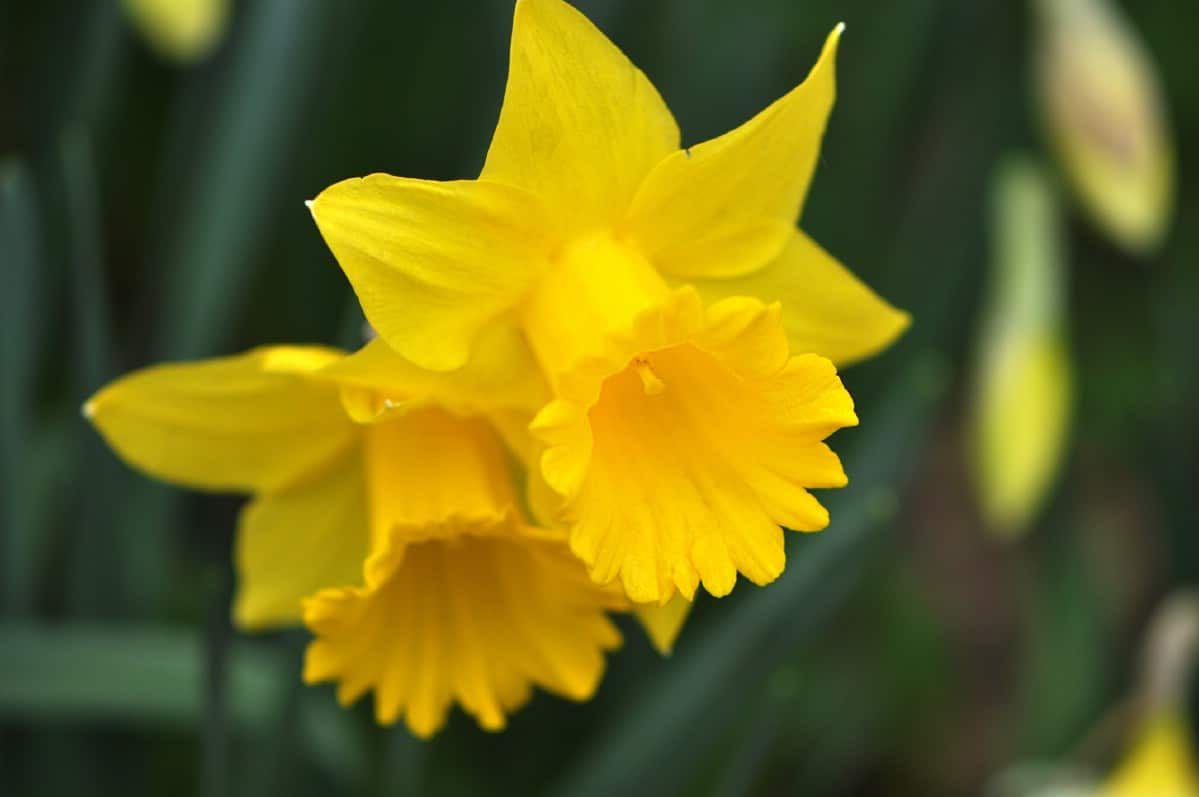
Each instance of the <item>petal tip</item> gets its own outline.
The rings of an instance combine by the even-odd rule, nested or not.
[[[846,22],[840,21],[829,34],[823,47],[819,61],[829,60],[830,63],[835,63],[835,60],[841,38],[846,29]]]

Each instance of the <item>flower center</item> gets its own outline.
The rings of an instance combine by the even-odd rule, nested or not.
[[[638,357],[634,359],[633,364],[642,383],[644,394],[648,396],[660,395],[666,388],[666,384],[661,379],[648,359],[644,357]]]
[[[632,246],[607,234],[601,234],[577,241],[566,247],[528,298],[523,308],[523,321],[532,347],[545,371],[554,379],[568,371],[582,359],[602,353],[609,338],[629,330],[635,317],[644,310],[655,306],[669,295],[669,287],[649,261]]]

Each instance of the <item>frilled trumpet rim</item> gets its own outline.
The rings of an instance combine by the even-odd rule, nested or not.
[[[546,481],[562,498],[562,519],[571,527],[570,545],[599,584],[619,579],[631,601],[664,604],[677,592],[691,600],[700,581],[716,597],[730,593],[739,571],[759,585],[773,581],[785,566],[781,526],[810,532],[826,527],[829,515],[807,488],[841,487],[848,483],[839,459],[822,441],[836,429],[857,424],[852,401],[829,360],[812,354],[791,355],[781,323],[779,307],[744,298],[726,299],[705,309],[694,289],[681,288],[660,305],[638,315],[628,333],[610,337],[604,354],[586,360],[560,381],[559,397],[540,412],[530,428],[547,446],[540,465]]]
[[[375,712],[379,723],[390,724],[402,716],[413,733],[426,738],[443,726],[451,706],[456,703],[488,730],[502,730],[508,716],[529,699],[533,685],[573,700],[586,700],[595,692],[605,667],[604,653],[619,647],[622,637],[604,612],[628,608],[620,593],[596,587],[570,554],[561,536],[515,523],[491,530],[475,528],[455,536],[408,543],[415,535],[399,528],[390,543],[366,562],[364,587],[325,590],[304,602],[304,621],[316,637],[306,654],[304,677],[307,684],[336,679],[338,700],[347,705],[372,688],[375,692]]]

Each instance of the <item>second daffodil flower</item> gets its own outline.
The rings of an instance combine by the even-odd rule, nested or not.
[[[377,341],[352,356],[320,347],[277,346],[201,363],[161,365],[131,374],[102,389],[84,410],[112,447],[129,463],[157,478],[193,488],[249,492],[255,496],[242,513],[235,547],[239,581],[233,614],[239,626],[253,630],[305,622],[316,637],[306,654],[305,681],[338,680],[338,697],[345,703],[374,688],[377,719],[387,724],[402,716],[415,734],[429,736],[443,724],[451,704],[458,703],[486,729],[499,729],[537,685],[568,698],[588,699],[604,670],[604,654],[621,640],[606,611],[627,608],[623,596],[593,584],[560,533],[536,528],[522,513],[513,465],[530,447],[521,439],[530,408],[539,405],[544,388],[538,380],[510,381],[511,370],[532,372],[523,340],[503,333],[486,337],[477,361],[449,375],[415,369]]]
[[[648,79],[580,13],[560,0],[517,0],[509,74],[501,115],[479,180],[440,182],[376,175],[335,184],[312,202],[312,214],[380,335],[398,353],[429,370],[453,370],[466,362],[490,323],[510,323],[524,331],[555,395],[532,426],[545,447],[540,472],[558,500],[557,516],[569,529],[571,546],[598,582],[620,581],[631,600],[666,605],[677,593],[690,600],[700,583],[715,596],[729,593],[739,572],[760,585],[775,579],[785,567],[781,525],[802,531],[825,528],[829,515],[808,490],[846,484],[839,458],[821,441],[858,418],[833,366],[864,358],[887,346],[909,323],[796,227],[834,98],[834,60],[841,27],[832,32],[815,68],[803,83],[740,127],[713,140],[684,149],[673,117]]]

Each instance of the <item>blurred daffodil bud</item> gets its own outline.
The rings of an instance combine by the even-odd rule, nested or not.
[[[1149,718],[1127,756],[1097,793],[1096,797],[1199,797],[1199,778],[1193,750],[1194,746],[1184,715],[1179,711],[1172,710],[1156,714]]]
[[[1071,369],[1062,333],[1064,269],[1056,204],[1051,190],[1037,166],[1015,159],[1002,166],[995,179],[992,237],[995,247],[992,286],[980,344],[973,423],[976,482],[984,517],[992,529],[1005,536],[1016,536],[1027,528],[1055,477],[1062,457],[1071,407]]]
[[[1136,712],[1120,711],[1120,716],[1129,714],[1134,720],[1128,745],[1107,777],[1101,779],[1066,763],[1018,764],[1006,768],[992,782],[987,797],[1199,797],[1199,765],[1196,760],[1194,740],[1186,716],[1188,689],[1199,644],[1199,594],[1179,593],[1170,597],[1157,611],[1144,646],[1140,682],[1133,702]]]
[[[1199,766],[1196,762],[1194,741],[1185,714],[1188,682],[1194,667],[1196,647],[1199,642],[1199,598],[1191,593],[1172,596],[1157,613],[1146,646],[1141,692],[1143,719],[1131,748],[1095,797],[1199,797]]]
[[[219,41],[225,29],[229,11],[229,0],[124,0],[125,9],[130,19],[155,50],[166,57],[179,62],[195,62],[210,53]]]
[[[1130,24],[1109,0],[1037,0],[1040,25],[1037,86],[1047,134],[1072,188],[1095,222],[1125,249],[1135,254],[1149,253],[1160,244],[1170,219],[1173,194],[1173,149],[1156,72]]]

